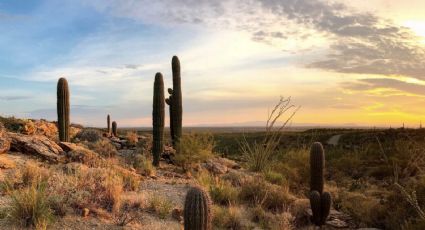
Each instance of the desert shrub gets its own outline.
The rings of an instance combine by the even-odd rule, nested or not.
[[[242,141],[240,141],[240,150],[246,162],[248,168],[254,172],[258,172],[266,170],[269,168],[274,157],[278,151],[278,149],[282,136],[282,132],[286,125],[292,118],[295,114],[297,110],[293,104],[292,106],[290,97],[285,99],[286,98],[281,97],[278,103],[277,103],[268,117],[265,129],[266,131],[264,136],[261,141],[256,141],[250,142],[244,137]],[[286,112],[290,112],[292,111],[283,123],[276,128],[275,124]]]
[[[244,175],[240,173],[231,171],[223,176],[222,179],[230,182],[233,186],[237,186],[240,187],[244,179]]]
[[[127,156],[126,159],[127,164],[131,165],[137,172],[143,175],[150,176],[156,175],[155,174],[155,168],[152,164],[152,161],[146,158],[144,155],[136,153],[134,153]]]
[[[260,205],[266,209],[272,211],[280,212],[284,210],[290,206],[294,202],[294,198],[289,192],[287,187],[268,184],[260,179],[248,179],[243,182],[239,196],[240,200],[246,202],[247,204],[255,206]]]
[[[77,133],[76,136],[73,138],[79,141],[96,142],[102,139],[102,135],[100,131],[93,129],[84,129]]]
[[[52,214],[56,216],[64,217],[66,214],[66,208],[67,210],[66,202],[66,198],[55,194],[49,194],[49,205],[52,211]]]
[[[200,170],[195,174],[195,178],[201,186],[207,189],[214,183],[215,183],[215,178],[213,175],[212,176],[208,170]]]
[[[285,178],[282,174],[275,172],[271,170],[267,170],[269,171],[265,171],[263,175],[266,180],[267,181],[273,184],[279,185],[283,185],[287,184],[287,182]]]
[[[98,167],[102,165],[104,163],[101,158],[97,153],[87,149],[80,147],[82,148],[77,148],[71,151],[66,154],[68,160],[72,162],[76,162],[81,163],[90,167]]]
[[[167,198],[166,197],[155,194],[154,194],[148,199],[149,207],[150,209],[157,214],[160,219],[165,219],[170,213],[174,206],[173,202]]]
[[[185,171],[189,170],[193,164],[199,163],[205,161],[214,155],[212,151],[214,146],[214,141],[213,136],[209,134],[197,133],[192,133],[183,136],[180,140],[178,147],[178,151],[174,159],[177,165],[181,166]]]
[[[132,222],[138,217],[137,212],[134,212],[133,209],[129,203],[124,203],[119,210],[119,211],[114,214],[113,219],[114,223],[118,226],[125,226],[131,223]]]
[[[11,202],[9,211],[10,219],[18,225],[27,227],[32,226],[38,229],[46,229],[48,223],[52,222],[52,211],[50,208],[49,200],[47,195],[45,191],[45,184],[35,184],[31,186],[20,190],[14,191],[11,195]]]
[[[24,126],[25,126],[25,122],[24,120],[13,117],[1,117],[0,115],[0,123],[2,123],[7,130],[13,132],[20,132],[22,131]]]
[[[129,172],[122,171],[118,174],[122,177],[124,189],[126,191],[137,191],[140,186],[140,178],[137,176],[139,175],[135,175]]]
[[[229,229],[238,230],[245,229],[242,222],[242,216],[241,211],[238,207],[234,206],[225,207],[217,206],[214,205],[213,208],[213,224],[215,227],[215,229]]]
[[[128,144],[132,146],[136,146],[136,145],[138,142],[138,136],[136,132],[127,132],[126,135],[126,139]]]
[[[107,139],[102,138],[95,142],[89,142],[88,145],[89,149],[101,155],[102,156],[110,158],[110,157],[114,157],[116,156],[118,152],[115,146]]]
[[[49,172],[48,170],[39,166],[35,163],[31,162],[27,162],[21,172],[22,182],[24,186],[30,186],[38,183],[45,182],[47,181]]]
[[[209,193],[211,197],[211,198],[216,204],[227,205],[235,204],[238,200],[239,190],[233,186],[228,182],[217,179],[214,183],[210,184],[209,189]]]
[[[291,188],[303,189],[307,186],[308,180],[310,171],[309,158],[309,150],[302,148],[300,149],[292,149],[287,152],[282,156],[282,160],[278,161],[279,162],[273,164],[273,170],[281,174],[288,179],[288,182]]]

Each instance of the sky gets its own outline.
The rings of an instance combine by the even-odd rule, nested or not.
[[[221,126],[262,125],[271,109],[281,97],[291,97],[293,104],[300,107],[293,119],[293,125],[345,126],[349,125],[395,127],[403,126],[418,127],[421,121],[425,122],[425,1],[374,0],[334,1],[316,0],[93,0],[0,0],[0,115],[28,118],[56,120],[56,84],[60,77],[67,77],[71,92],[71,122],[92,126],[105,126],[107,113],[121,126],[132,127],[151,126],[153,82],[156,71],[164,74],[165,87],[171,87],[171,57],[176,54],[181,61],[183,97],[183,125],[188,126]]]

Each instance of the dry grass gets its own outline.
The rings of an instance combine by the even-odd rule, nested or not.
[[[93,143],[91,142],[88,143],[88,147],[93,151],[104,157],[110,158],[116,156],[118,152],[116,148],[109,140],[103,138]]]
[[[215,229],[228,229],[239,230],[246,229],[244,225],[243,227],[242,220],[242,214],[240,208],[236,206],[223,207],[219,206],[213,206],[213,212],[214,214],[213,219],[213,223],[215,227]]]
[[[223,181],[217,178],[214,183],[212,183],[209,187],[209,193],[211,198],[214,202],[214,203],[222,205],[229,205],[236,204],[238,201],[239,190],[233,186],[232,185],[232,184],[227,181]]]
[[[164,219],[168,216],[169,216],[171,212],[174,207],[174,205],[172,201],[165,197],[157,194],[154,194],[150,196],[148,200],[149,205],[149,209],[157,214],[160,219]]]
[[[134,132],[127,132],[126,135],[126,139],[129,145],[132,146],[136,146],[138,142],[138,138],[139,140],[137,133],[133,131]]]

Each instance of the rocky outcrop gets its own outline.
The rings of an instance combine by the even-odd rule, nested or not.
[[[7,135],[6,131],[3,125],[0,122],[0,154],[2,153],[6,153],[10,148],[10,140]]]
[[[60,160],[64,153],[62,148],[54,142],[50,140],[50,139],[43,135],[26,135],[14,133],[9,133],[7,134],[10,139],[11,143],[11,150],[23,153],[24,154],[28,154],[40,157],[51,162],[57,162]]]

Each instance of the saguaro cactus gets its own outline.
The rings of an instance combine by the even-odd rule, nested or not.
[[[323,192],[324,184],[325,155],[323,147],[320,142],[316,142],[311,146],[310,157],[310,203],[313,215],[312,217],[312,221],[315,225],[320,226],[324,225],[328,216],[330,212],[331,204],[331,195],[327,192]]]
[[[118,122],[114,121],[112,123],[112,132],[113,136],[118,137],[117,128],[117,123]]]
[[[211,221],[212,217],[211,212],[211,202],[209,197],[207,193],[201,188],[197,187],[192,187],[188,192],[186,196],[184,210],[184,230],[211,230]]]
[[[107,132],[109,136],[111,133],[111,127],[110,120],[110,116],[108,113],[107,118]]]
[[[69,94],[70,96],[67,79],[63,78],[60,78],[57,85],[57,106],[58,124],[59,140],[63,142],[69,142],[70,140],[69,134],[70,116],[70,109]]]
[[[153,105],[152,119],[153,127],[153,144],[152,148],[153,158],[153,166],[159,166],[160,155],[164,149],[164,119],[165,113],[164,90],[164,86],[163,77],[161,73],[157,73],[155,76],[154,86]]]
[[[173,80],[172,101],[172,108],[171,106],[172,111],[172,115],[171,119],[172,119],[174,139],[176,145],[179,141],[182,135],[182,115],[183,111],[182,106],[182,101],[181,78],[181,73],[180,62],[177,56],[173,56],[172,61],[172,76]]]
[[[174,128],[173,121],[173,115],[172,102],[173,96],[172,98],[173,90],[170,88],[168,88],[169,98],[165,99],[166,104],[169,106],[170,130],[170,134],[173,146],[175,146]]]

